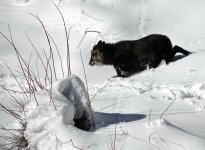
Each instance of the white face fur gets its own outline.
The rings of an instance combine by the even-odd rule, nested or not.
[[[100,56],[100,54],[97,49],[95,51],[94,49],[91,53],[91,57],[89,65],[90,64],[92,66],[96,65],[97,66],[102,66],[103,64],[101,58],[102,60],[102,56]]]
[[[98,62],[96,61],[94,65],[98,66],[102,66],[104,65],[100,62]]]

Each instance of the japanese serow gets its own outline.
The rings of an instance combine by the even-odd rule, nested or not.
[[[122,41],[115,43],[106,43],[103,41],[99,41],[97,45],[94,45],[94,46],[91,52],[91,58],[89,63],[91,66],[98,65],[113,65],[119,77],[128,77],[134,74],[142,71],[149,68],[155,68],[159,65],[162,60],[166,60],[166,64],[170,63],[173,59],[176,53],[181,53],[187,56],[188,55],[192,53],[178,46],[173,47],[171,42],[169,38],[167,36],[163,35],[154,34],[145,37],[138,40],[128,41]]]

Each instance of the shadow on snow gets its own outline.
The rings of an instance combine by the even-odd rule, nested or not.
[[[109,125],[116,124],[122,122],[130,122],[140,120],[146,118],[146,115],[142,114],[128,114],[112,113],[108,113],[96,112],[94,113],[94,117],[96,128],[96,130],[101,129],[99,128],[105,127]]]

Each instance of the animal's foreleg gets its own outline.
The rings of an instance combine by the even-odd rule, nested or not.
[[[118,65],[114,65],[114,67],[116,71],[118,76],[121,77],[121,70],[119,66]]]
[[[132,65],[126,65],[123,64],[115,66],[114,67],[116,71],[118,76],[121,77],[130,77],[133,73],[133,69],[134,69]]]

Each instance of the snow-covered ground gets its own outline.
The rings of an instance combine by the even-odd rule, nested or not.
[[[44,103],[43,99],[38,108],[30,102],[27,106],[27,113],[28,127],[25,133],[30,143],[31,149],[48,150],[86,149],[99,150],[114,149],[131,150],[135,149],[150,150],[204,150],[205,144],[205,123],[204,119],[205,115],[205,67],[203,66],[205,63],[205,23],[204,10],[205,2],[202,0],[156,0],[154,1],[144,0],[54,0],[64,15],[68,28],[73,25],[70,36],[71,63],[72,73],[77,75],[85,82],[79,52],[81,48],[89,85],[89,92],[93,107],[96,130],[92,129],[88,132],[75,128],[71,119],[74,115],[73,106],[69,103],[60,102],[58,103],[67,106],[57,111]],[[147,70],[127,79],[119,78],[111,78],[116,74],[114,70],[111,66],[92,67],[88,66],[92,46],[101,39],[107,42],[115,42],[120,40],[137,39],[153,33],[165,34],[170,37],[174,45],[176,44],[194,53],[181,59],[180,54],[176,57],[175,61],[166,66],[163,62],[158,68]],[[8,35],[8,31],[7,24],[10,24],[14,40],[17,46],[21,51],[26,59],[28,60],[33,49],[26,38],[25,29],[40,52],[43,49],[49,52],[49,47],[42,29],[37,20],[28,13],[37,14],[43,21],[46,27],[55,40],[59,48],[64,64],[64,69],[66,69],[66,45],[63,25],[59,14],[50,0],[1,0],[0,5],[0,31]],[[4,38],[0,36],[0,70],[1,85],[15,90],[18,89],[17,84],[14,79],[4,65],[3,61],[8,62],[14,69],[17,62],[14,51]],[[100,31],[101,35],[94,33],[88,33],[82,43],[79,49],[77,49],[78,45],[82,38],[86,29],[91,30]],[[0,94],[0,101],[8,104],[9,98],[8,94],[1,89]],[[10,118],[0,111],[0,123],[10,122]],[[62,78],[61,69],[59,66],[58,71],[58,79]],[[61,65],[56,55],[56,65]],[[19,81],[23,84],[25,81],[18,77]],[[63,82],[58,81],[56,86]],[[36,63],[31,63],[34,68]],[[32,57],[36,61],[34,53]],[[71,84],[67,80],[65,83]],[[86,93],[85,89],[81,93]],[[55,89],[59,92],[59,88]]]

